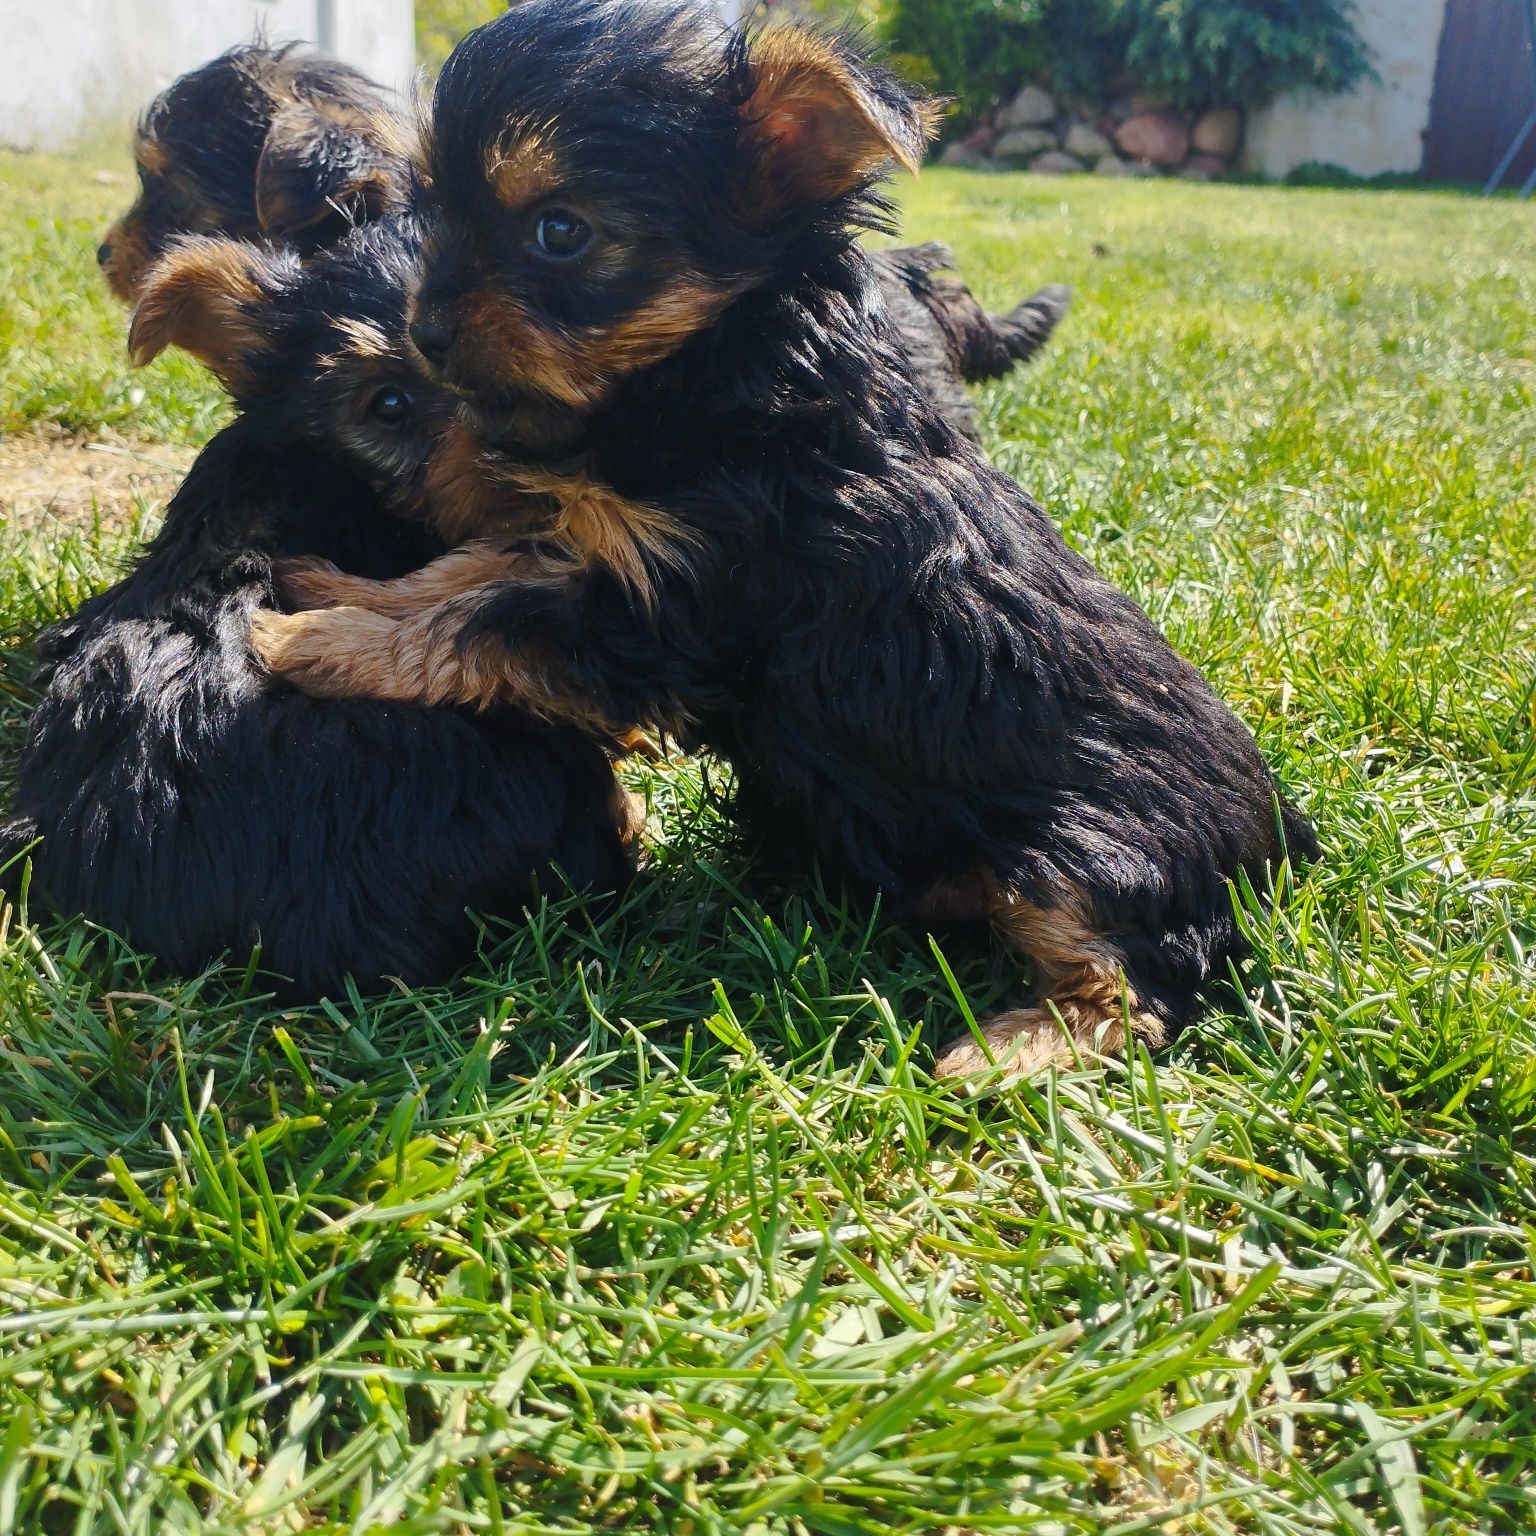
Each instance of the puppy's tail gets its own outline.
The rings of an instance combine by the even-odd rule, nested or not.
[[[1004,315],[987,314],[971,300],[974,316],[966,316],[970,323],[955,328],[961,342],[960,371],[968,383],[1003,377],[1017,364],[1028,361],[1045,345],[1071,305],[1071,288],[1059,284],[1045,286]],[[951,286],[942,280],[935,285],[941,292]]]
[[[954,266],[952,252],[939,241],[883,252],[881,259],[898,272],[909,291],[926,308],[942,332],[952,367],[966,383],[976,383],[1004,376],[1018,364],[1029,360],[1044,346],[1071,306],[1072,289],[1058,284],[1045,286],[1003,316],[986,312],[961,278],[937,275]]]

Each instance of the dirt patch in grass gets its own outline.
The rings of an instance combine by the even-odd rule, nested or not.
[[[105,430],[84,437],[38,432],[0,438],[0,519],[11,525],[25,527],[56,523],[77,526],[125,521],[133,517],[136,499],[161,504],[172,495],[198,451],[185,445],[137,443]]]

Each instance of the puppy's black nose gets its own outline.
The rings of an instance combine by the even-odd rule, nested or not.
[[[426,311],[417,315],[410,325],[410,336],[413,344],[426,360],[435,367],[439,367],[445,362],[454,342],[455,336],[453,327],[437,315]]]
[[[112,254],[112,247],[110,242],[104,242],[97,247],[96,256],[99,266],[106,267],[110,261]]]

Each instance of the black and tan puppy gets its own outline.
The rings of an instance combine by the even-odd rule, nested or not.
[[[133,153],[140,185],[136,200],[98,247],[98,261],[115,294],[131,303],[148,268],[178,239],[189,234],[222,234],[281,242],[307,253],[342,238],[350,228],[406,207],[412,183],[409,126],[389,94],[355,69],[292,45],[276,48],[253,44],[237,47],[173,82],[146,110],[134,135]]]
[[[199,234],[270,240],[306,253],[334,242],[354,226],[408,206],[416,173],[412,152],[414,130],[389,94],[352,68],[301,49],[240,46],[177,80],[149,107],[135,134],[134,151],[141,189],[135,203],[105,238],[97,254],[113,292],[130,303],[147,268],[182,235]],[[989,315],[959,279],[936,275],[951,262],[943,245],[880,252],[872,261],[918,370],[940,407],[967,435],[976,436],[978,415],[965,385],[1002,377],[1043,347],[1070,304],[1070,290],[1056,285],[1042,289],[1006,315]]]
[[[736,765],[741,817],[914,914],[983,915],[1034,964],[1040,1001],[989,1021],[986,1047],[1021,1072],[1067,1053],[1164,1042],[1240,948],[1229,883],[1316,853],[1312,830],[1278,791],[1248,731],[1141,611],[1070,549],[1045,514],[944,420],[917,382],[855,232],[881,221],[878,179],[891,160],[915,168],[928,132],[923,106],[849,46],[793,28],[725,36],[705,8],[646,0],[529,0],[463,42],[441,75],[433,108],[427,268],[411,326],[416,344],[504,450],[524,455],[562,535],[556,542],[489,540],[371,594],[311,566],[294,583],[309,602],[347,598],[355,607],[258,617],[252,639],[272,669],[312,693],[458,705],[504,699],[591,727],[655,721],[719,751]],[[969,1071],[986,1059],[968,1038],[940,1057],[941,1071]]]
[[[249,613],[270,598],[274,557],[315,553],[382,577],[405,572],[440,549],[421,527],[391,514],[420,498],[422,473],[449,409],[412,361],[403,334],[404,290],[417,254],[410,228],[391,220],[310,261],[249,250],[269,279],[258,304],[241,311],[212,275],[231,272],[230,243],[193,242],[144,279],[134,341],[142,360],[178,334],[233,387],[242,414],[203,451],[167,512],[164,526],[132,574],[43,637],[42,693],[19,764],[14,815],[0,825],[0,880],[20,882],[20,852],[31,844],[33,902],[120,931],[175,971],[196,970],[226,950],[241,958],[260,944],[262,965],[302,998],[341,992],[348,975],[366,989],[394,976],[414,985],[444,979],[472,953],[477,928],[465,909],[512,916],[541,888],[612,890],[627,876],[636,816],[601,749],[569,729],[537,726],[511,709],[469,715],[360,701],[318,702],[270,684],[248,653]]]

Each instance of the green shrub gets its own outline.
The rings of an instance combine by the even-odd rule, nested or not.
[[[969,115],[976,115],[1026,79],[1045,78],[1069,96],[1098,95],[1122,76],[1178,105],[1196,110],[1218,103],[1259,104],[1297,88],[1344,91],[1370,73],[1369,54],[1353,23],[1354,0],[891,0],[884,33],[898,53],[928,61],[939,89],[955,98]]]
[[[1369,54],[1353,23],[1354,0],[1110,0],[1126,28],[1125,67],[1145,90],[1164,96],[1177,105],[1194,109],[1229,102],[1257,105],[1297,89],[1309,88],[1331,93],[1347,90],[1370,73]]]
[[[976,116],[1025,79],[1039,75],[1050,63],[1041,24],[1048,0],[894,0],[883,25],[886,38],[895,51],[895,62],[906,60],[906,72],[912,72],[912,61],[920,61],[936,90],[954,99],[965,116]]]

